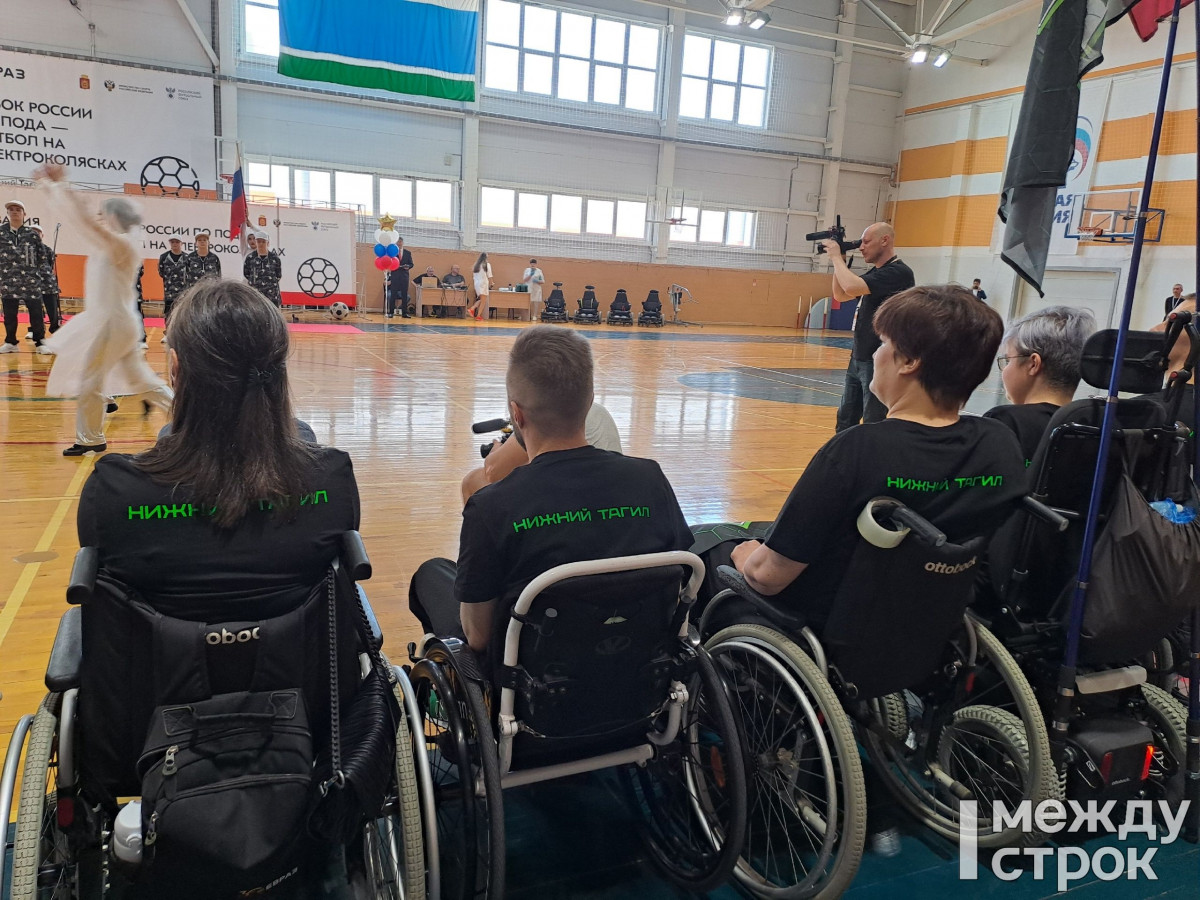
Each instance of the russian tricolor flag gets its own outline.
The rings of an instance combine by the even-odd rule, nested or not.
[[[230,239],[239,238],[243,255],[245,255],[248,247],[248,236],[245,232],[248,221],[248,207],[244,187],[240,146],[237,151],[237,167],[234,173],[232,183],[232,195],[230,227]]]

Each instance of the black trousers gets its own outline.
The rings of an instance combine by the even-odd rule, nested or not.
[[[44,313],[41,296],[36,294],[24,297],[24,302],[29,314],[30,320],[29,326],[36,344],[40,344],[45,336],[45,328]],[[19,310],[21,302],[18,298],[5,296],[2,302],[3,316],[5,331],[5,343],[16,345],[18,341],[17,335]]]
[[[42,293],[42,300],[46,315],[49,320],[49,331],[52,335],[61,325],[61,315],[59,305],[59,294],[52,292]]]
[[[407,308],[409,300],[409,271],[404,269],[399,269],[391,272],[386,293],[386,307],[385,312],[389,317],[396,312],[397,302],[401,314],[407,315]]]
[[[409,607],[414,616],[419,620],[425,632],[442,637],[454,637],[465,638],[459,616],[459,605],[454,596],[454,582],[458,566],[454,561],[444,558],[433,558],[421,564],[411,578],[409,593]]]

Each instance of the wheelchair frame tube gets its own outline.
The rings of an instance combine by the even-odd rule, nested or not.
[[[5,757],[2,775],[0,775],[0,807],[4,812],[4,827],[7,834],[9,812],[12,806],[17,776],[17,770],[22,757],[21,750],[34,718],[33,715],[26,714],[17,721],[11,736]],[[7,852],[0,852],[0,888],[4,887]]]
[[[501,782],[504,789],[535,783],[627,764],[642,764],[654,756],[654,749],[648,743],[633,748],[575,761],[503,774]]]
[[[1181,0],[1174,0],[1160,82],[1160,87],[1148,154],[1145,181],[1140,201],[1125,295],[1114,348],[1114,358],[1100,433],[1100,443],[1086,520],[1081,557],[1070,606],[1066,651],[1060,674],[1051,741],[1062,741],[1065,735],[1073,693],[1070,689],[1074,682],[1085,605],[1100,510],[1102,492],[1115,423],[1115,415],[1120,379],[1120,367],[1116,361],[1122,359],[1128,333],[1145,237],[1147,209],[1154,181],[1179,21]]]

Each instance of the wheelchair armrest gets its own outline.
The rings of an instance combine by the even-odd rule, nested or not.
[[[362,609],[368,624],[370,635],[370,639],[375,649],[381,649],[383,644],[383,636],[376,616],[372,608],[362,587],[356,584],[357,597]]]
[[[90,599],[95,587],[95,581],[99,565],[99,553],[96,547],[80,547],[75,556],[66,593],[67,602],[74,605],[83,603]]]
[[[1033,516],[1050,525],[1058,532],[1064,532],[1069,526],[1069,520],[1033,497],[1028,495],[1022,498],[1021,502],[1024,509]]]
[[[366,552],[361,535],[358,531],[348,531],[343,533],[342,540],[341,562],[344,569],[355,582],[369,580],[372,576],[372,567]]]
[[[733,567],[722,565],[717,568],[718,579],[741,598],[748,601],[760,612],[770,620],[777,623],[790,633],[799,632],[805,625],[804,620],[785,608],[760,594],[747,583],[744,576]]]
[[[60,693],[79,686],[82,657],[82,611],[77,605],[67,609],[60,620],[45,674],[45,683],[48,690]]]

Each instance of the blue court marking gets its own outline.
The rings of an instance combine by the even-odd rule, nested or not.
[[[592,339],[663,341],[676,341],[710,343],[810,344],[848,350],[852,347],[852,338],[797,335],[737,335],[671,331],[659,329],[593,328],[570,326]],[[496,336],[513,337],[521,333],[522,328],[507,326],[484,326],[476,330],[470,330],[461,326],[375,323],[355,324],[363,332],[402,334],[433,334],[478,337]]]
[[[677,379],[684,385],[717,393],[775,402],[832,407],[839,406],[845,375],[845,370],[805,368],[780,368],[732,367],[724,371],[686,374]]]

